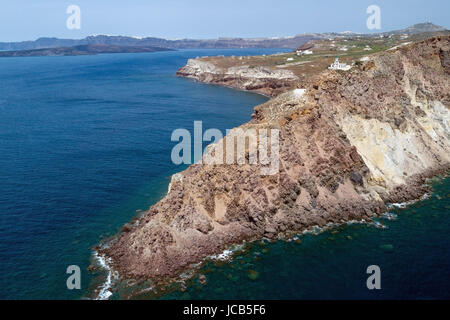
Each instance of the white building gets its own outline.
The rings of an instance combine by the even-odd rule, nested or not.
[[[313,54],[313,51],[309,50],[299,50],[295,53],[299,56],[302,55],[309,55]]]
[[[340,63],[338,58],[337,56],[335,60],[328,68],[328,69],[333,70],[338,70],[347,71],[351,69],[351,66],[350,66],[345,63]]]

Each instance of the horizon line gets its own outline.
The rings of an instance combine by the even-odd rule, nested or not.
[[[151,38],[160,39],[168,41],[194,40],[199,41],[237,39],[256,40],[285,39],[294,38],[298,36],[309,35],[338,34],[370,35],[373,35],[386,33],[403,30],[421,24],[431,24],[437,27],[440,27],[446,29],[443,31],[450,31],[447,27],[435,24],[432,22],[428,21],[426,22],[419,22],[400,29],[395,29],[386,31],[378,30],[371,32],[364,33],[360,32],[355,32],[350,30],[340,31],[314,32],[308,32],[298,33],[294,35],[287,35],[259,37],[231,36],[218,36],[214,38],[191,38],[187,37],[179,38],[166,38],[162,36],[150,36],[152,35],[145,36],[118,34],[104,34],[100,33],[87,35],[79,38],[66,38],[55,36],[42,36],[32,40],[0,41],[0,43],[10,43],[33,42],[42,39],[74,40],[82,40],[91,37],[105,36],[108,37],[122,37],[133,38],[140,40]]]

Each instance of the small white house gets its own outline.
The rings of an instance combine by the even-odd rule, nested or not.
[[[295,53],[299,56],[302,55],[309,55],[313,54],[313,51],[309,50],[299,50]]]
[[[333,70],[338,70],[347,71],[351,69],[351,66],[350,66],[345,63],[340,63],[338,58],[337,56],[335,60],[328,68],[328,69]]]

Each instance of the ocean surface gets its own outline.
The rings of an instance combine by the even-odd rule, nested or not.
[[[62,57],[2,58],[0,65],[0,299],[78,299],[92,296],[93,288],[104,281],[104,274],[86,271],[92,260],[92,248],[102,240],[117,233],[123,224],[161,198],[167,191],[170,176],[184,168],[171,163],[170,154],[175,143],[170,141],[171,132],[178,128],[192,129],[194,120],[203,120],[203,128],[232,128],[249,120],[254,106],[267,101],[263,96],[211,85],[200,84],[188,79],[177,78],[174,73],[190,58],[206,55],[230,55],[267,54],[282,51],[278,49],[188,50],[152,53]],[[198,272],[207,275],[207,285],[200,285],[196,277],[186,282],[186,292],[176,288],[156,297],[165,299],[240,298],[400,298],[450,298],[450,253],[448,247],[450,235],[450,195],[449,180],[434,181],[435,191],[430,198],[403,209],[392,210],[398,214],[395,220],[379,219],[386,229],[362,224],[343,226],[315,235],[304,235],[294,241],[258,242],[248,244],[228,262],[207,262]],[[382,290],[375,292],[366,289],[366,267],[373,264],[381,267]],[[66,267],[77,264],[82,270],[81,290],[68,290],[66,286]],[[111,298],[121,298],[116,292]]]

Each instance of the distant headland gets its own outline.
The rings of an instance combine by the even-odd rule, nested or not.
[[[5,57],[67,55],[75,55],[107,53],[151,52],[172,49],[226,49],[249,48],[288,48],[292,49],[297,48],[312,40],[326,39],[337,36],[343,36],[362,35],[347,31],[339,33],[334,32],[322,33],[310,33],[298,34],[293,36],[262,38],[228,38],[206,39],[181,39],[173,40],[154,37],[139,37],[115,35],[94,35],[81,39],[63,39],[48,37],[43,37],[33,41],[9,42],[0,42],[0,57]],[[429,23],[420,23],[404,29],[381,33],[369,34],[365,35],[370,37],[385,36],[403,34],[410,35],[428,33],[445,32],[446,28]]]

